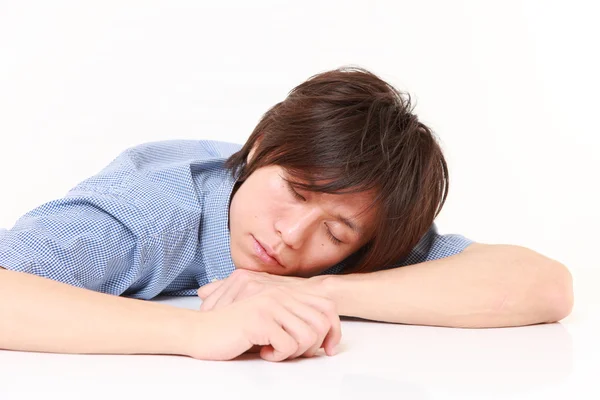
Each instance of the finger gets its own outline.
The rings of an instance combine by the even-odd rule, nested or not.
[[[200,298],[204,300],[205,299],[217,289],[226,281],[224,280],[219,280],[221,281],[217,281],[204,285],[197,290],[197,294]]]
[[[277,321],[282,324],[283,328],[298,342],[298,349],[286,358],[293,359],[305,354],[309,357],[313,356],[320,347],[324,340],[330,329],[330,323],[327,317],[318,309],[301,302],[292,296],[286,296],[280,303],[285,309],[284,313],[280,310],[276,310],[274,315]]]
[[[215,309],[224,307],[234,302],[242,289],[245,287],[246,282],[240,279],[236,279],[238,280],[234,280],[229,284],[221,286],[226,288],[224,291],[219,293],[215,292],[215,296],[219,296],[214,303],[210,309]]]
[[[330,329],[323,342],[323,347],[329,356],[335,355],[335,348],[340,342],[342,337],[341,324],[336,305],[332,300],[319,296],[298,292],[297,291],[292,294],[296,299],[303,303],[313,307],[317,309],[326,316],[330,323]]]
[[[199,311],[210,311],[214,306],[220,297],[227,289],[231,285],[231,281],[226,281],[228,282],[223,281],[223,283],[217,288],[207,297],[203,300]]]
[[[268,361],[282,361],[288,358],[299,350],[301,343],[314,342],[316,335],[306,323],[292,312],[285,307],[280,305],[276,305],[271,310],[273,318],[267,322],[266,327],[268,338],[270,344],[263,346],[260,351],[260,357]]]
[[[254,345],[253,347],[248,350],[247,349],[247,353],[259,353],[263,346],[259,345]]]
[[[315,340],[311,343],[306,343],[307,346],[300,346],[297,352],[293,354],[290,358],[295,358],[300,356],[309,357],[313,357],[320,348],[321,348],[324,341],[331,328],[331,323],[328,317],[316,307],[308,305],[292,297],[291,301],[286,299],[282,304],[307,324],[317,336]]]

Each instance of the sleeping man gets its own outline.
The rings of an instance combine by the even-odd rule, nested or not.
[[[47,202],[19,218],[12,229],[0,229],[0,349],[67,353],[178,354],[206,360],[229,360],[249,351],[257,351],[264,360],[274,361],[313,356],[322,347],[327,355],[334,355],[341,338],[340,315],[396,323],[454,327],[500,327],[555,322],[570,314],[573,303],[572,278],[566,266],[523,246],[478,243],[458,234],[439,235],[434,220],[441,210],[448,193],[448,167],[433,132],[414,115],[409,97],[364,68],[346,67],[314,75],[290,91],[286,98],[267,110],[244,145],[212,140],[172,140],[144,143],[125,150],[97,174],[77,184],[62,198]],[[159,295],[199,296],[203,301],[199,311],[146,301]]]

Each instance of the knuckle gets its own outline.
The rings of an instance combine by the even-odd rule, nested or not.
[[[319,322],[317,325],[317,329],[319,333],[321,336],[325,336],[329,331],[331,326],[331,322],[325,316],[321,316],[323,317],[319,318]]]
[[[318,340],[319,340],[319,336],[317,332],[316,332],[312,330],[304,336],[302,342],[304,344],[305,348],[309,348],[310,347]]]
[[[288,354],[293,355],[297,353],[300,348],[300,344],[294,341],[295,342],[291,342],[290,347],[285,353]]]
[[[273,313],[270,307],[267,307],[267,303],[263,302],[258,303],[258,307],[254,310],[254,314],[255,326],[261,329],[265,329],[266,327],[270,326],[274,318]]]

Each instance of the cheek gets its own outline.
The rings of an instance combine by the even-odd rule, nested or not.
[[[303,276],[313,276],[343,261],[347,256],[342,254],[334,249],[328,248],[328,245],[321,246],[321,242],[317,242],[317,245],[311,246],[309,250],[304,255],[302,261],[298,264],[300,265],[298,273]]]
[[[343,250],[332,244],[327,242],[329,240],[322,235],[317,234],[313,239],[305,254],[308,260],[308,264],[316,264],[320,266],[328,266],[339,263],[347,256]]]
[[[291,201],[289,195],[288,189],[281,184],[277,179],[273,179],[266,187],[261,196],[261,201],[260,205],[262,209],[266,211],[273,216],[280,215],[282,211],[286,210],[289,206]]]
[[[246,187],[240,198],[232,206],[233,213],[240,219],[249,222],[255,222],[259,220],[263,222],[274,221],[278,216],[283,214],[289,200],[285,197],[286,193],[282,192],[281,187],[275,182],[269,181],[266,185],[264,181],[262,183],[258,182],[253,182],[253,184]]]

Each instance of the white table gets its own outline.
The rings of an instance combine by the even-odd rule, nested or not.
[[[572,315],[560,323],[513,328],[487,329],[458,329],[390,324],[350,319],[343,319],[342,353],[328,358],[320,349],[319,357],[276,363],[265,362],[255,354],[247,354],[233,361],[219,362],[202,361],[182,356],[139,355],[73,355],[0,351],[0,399],[151,399],[168,398],[191,399],[361,399],[552,399],[565,398],[600,399],[600,390],[594,384],[600,375],[596,365],[599,360],[597,341],[600,336],[600,298],[594,291],[599,279],[582,278],[575,281],[576,305]],[[155,300],[181,307],[198,308],[201,300],[193,297],[179,298],[159,298]]]

